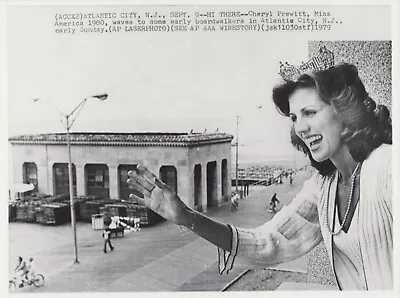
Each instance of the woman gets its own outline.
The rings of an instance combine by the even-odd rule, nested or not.
[[[282,208],[273,219],[254,229],[245,229],[217,222],[187,207],[176,194],[143,166],[139,166],[136,172],[130,172],[128,182],[143,195],[143,199],[131,194],[131,198],[150,208],[172,222],[186,227],[217,246],[220,272],[229,272],[237,256],[242,257],[261,267],[289,261],[306,254],[323,240],[326,245],[339,288],[346,289],[372,290],[393,288],[392,256],[393,252],[392,222],[391,151],[391,120],[387,108],[383,106],[377,107],[366,91],[355,66],[346,63],[329,69],[302,75],[295,81],[287,81],[273,90],[273,100],[278,110],[293,121],[292,142],[294,146],[308,155],[312,165],[317,169],[289,205]]]

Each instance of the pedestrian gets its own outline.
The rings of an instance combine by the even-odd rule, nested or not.
[[[105,228],[102,234],[102,236],[104,240],[104,245],[103,252],[106,253],[107,253],[107,244],[108,244],[111,251],[115,250],[111,243],[111,232],[109,227]]]
[[[129,184],[142,194],[143,199],[131,193],[130,198],[160,214],[164,218],[187,228],[218,247],[218,262],[220,273],[230,271],[237,257],[246,259],[261,268],[293,260],[306,254],[323,241],[327,249],[338,287],[345,290],[393,290],[393,222],[391,160],[392,129],[389,111],[384,105],[377,106],[366,90],[354,65],[344,63],[325,69],[309,71],[296,79],[287,79],[272,91],[274,103],[280,112],[292,121],[292,144],[307,155],[315,170],[289,205],[282,208],[271,220],[256,228],[243,228],[219,222],[186,206],[176,193],[143,166],[138,166],[136,170],[129,172]]]
[[[290,172],[289,177],[289,183],[292,184],[293,182],[292,172],[291,174]]]
[[[236,211],[238,209],[239,201],[239,196],[236,192],[232,192],[231,197],[231,212]]]

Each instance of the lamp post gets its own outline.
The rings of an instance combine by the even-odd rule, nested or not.
[[[236,169],[235,173],[236,177],[235,186],[236,194],[238,194],[238,175],[239,151],[238,146],[239,148],[239,117],[237,114],[236,121],[237,119],[236,126],[236,166],[235,164]]]
[[[95,95],[88,97],[84,98],[71,112],[67,114],[64,113],[56,107],[49,102],[45,101],[48,105],[57,110],[62,116],[65,120],[66,134],[67,139],[68,157],[68,164],[69,186],[70,202],[71,222],[71,226],[73,231],[74,251],[75,258],[74,263],[79,265],[78,254],[77,240],[76,229],[76,225],[74,203],[73,178],[72,166],[71,151],[70,133],[70,129],[77,118],[84,105],[88,99],[97,99],[103,101],[107,99],[108,95],[104,93],[104,94]],[[35,102],[39,101],[41,100],[37,98],[32,100]],[[71,118],[76,112],[75,118],[71,119]]]

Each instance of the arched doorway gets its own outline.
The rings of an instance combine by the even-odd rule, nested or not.
[[[217,165],[216,161],[212,161],[207,163],[207,206],[216,206],[217,204]]]
[[[196,164],[194,168],[194,206],[195,208],[202,205],[201,203],[202,197],[202,169],[200,164]]]
[[[228,191],[229,187],[228,170],[227,159],[223,159],[221,163],[221,192],[222,198],[227,199],[228,199]]]

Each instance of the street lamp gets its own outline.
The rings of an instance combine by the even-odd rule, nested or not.
[[[62,116],[65,120],[65,125],[67,136],[68,160],[69,183],[70,203],[71,221],[72,231],[73,229],[74,248],[75,258],[74,263],[79,265],[77,244],[76,225],[74,203],[73,180],[72,167],[71,154],[70,133],[70,129],[77,118],[84,105],[88,99],[97,99],[101,101],[107,100],[108,94],[104,93],[105,94],[99,94],[84,98],[70,113],[66,114],[64,113],[48,101],[44,100],[47,104],[58,111]],[[36,98],[32,102],[37,102],[42,99]],[[76,112],[75,118],[71,119],[71,118]]]

